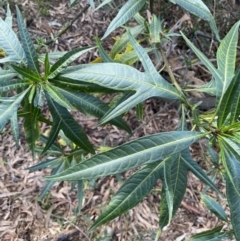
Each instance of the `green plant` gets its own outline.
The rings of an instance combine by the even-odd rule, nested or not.
[[[159,178],[163,183],[161,194],[159,226],[161,230],[170,222],[181,203],[187,186],[187,172],[190,171],[209,187],[216,191],[219,195],[224,196],[204,171],[190,156],[189,146],[201,139],[208,141],[208,151],[214,167],[211,174],[221,176],[226,183],[226,195],[231,214],[230,221],[221,206],[207,194],[202,194],[201,198],[206,207],[220,219],[232,225],[232,229],[222,231],[222,225],[209,231],[193,236],[190,240],[222,240],[235,236],[236,240],[240,240],[240,162],[239,140],[240,134],[240,124],[239,120],[240,108],[240,68],[236,68],[236,52],[240,20],[235,24],[221,42],[216,53],[217,67],[213,65],[207,57],[195,47],[193,43],[181,32],[182,37],[212,75],[212,80],[207,84],[193,90],[208,93],[216,97],[215,109],[204,114],[199,111],[199,104],[192,105],[187,94],[188,88],[179,86],[170,68],[162,46],[171,38],[172,32],[162,34],[161,20],[152,14],[152,21],[149,25],[138,13],[148,1],[144,0],[129,0],[119,11],[105,33],[104,38],[117,28],[121,26],[134,17],[139,25],[127,31],[116,43],[110,54],[107,54],[101,45],[101,41],[97,39],[97,44],[103,63],[69,66],[72,61],[92,47],[77,49],[60,56],[59,60],[52,64],[52,54],[45,54],[43,62],[35,50],[20,13],[17,8],[18,24],[22,46],[11,28],[11,21],[0,19],[0,45],[7,56],[0,61],[5,66],[1,70],[0,83],[1,99],[0,130],[10,120],[16,143],[18,143],[18,133],[17,116],[23,117],[26,138],[34,156],[37,142],[40,138],[45,145],[41,148],[42,154],[55,154],[55,159],[48,158],[31,169],[51,167],[53,170],[51,176],[46,178],[47,182],[45,190],[49,190],[53,182],[69,180],[78,185],[79,200],[81,200],[84,180],[122,173],[131,169],[139,168],[121,187],[93,225],[90,230],[106,223],[137,205],[150,191]],[[178,128],[174,131],[146,136],[101,153],[92,156],[95,151],[83,130],[76,122],[69,111],[74,108],[101,118],[100,124],[111,123],[130,132],[129,128],[120,115],[151,97],[158,97],[179,100],[181,118]],[[173,2],[208,21],[217,39],[219,39],[217,28],[214,19],[206,5],[200,0],[195,0],[193,5],[191,0],[174,0]],[[172,85],[160,75],[146,52],[152,49],[157,57],[160,53],[172,82]],[[123,94],[111,108],[89,93],[92,92],[114,92]],[[133,49],[131,56],[135,61],[118,63],[113,59],[129,42]],[[135,38],[140,33],[145,33],[151,45],[151,49],[144,49]],[[59,131],[71,150],[65,153],[56,141]],[[44,122],[51,126],[50,136],[44,136],[39,130],[39,122]],[[45,99],[53,119],[47,119],[41,111]],[[144,69],[144,73],[131,66],[136,60],[140,60]],[[18,94],[9,97],[5,94],[17,89]],[[44,72],[40,72],[40,64],[44,67]],[[214,150],[216,146],[220,149],[219,154]],[[188,121],[192,124],[189,129]]]

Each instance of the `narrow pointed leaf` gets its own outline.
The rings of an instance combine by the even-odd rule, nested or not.
[[[220,226],[210,230],[206,231],[195,235],[190,238],[189,241],[217,241],[228,240],[232,238],[232,232],[221,232],[222,226]]]
[[[234,237],[235,235],[236,240],[240,240],[240,198],[239,194],[236,190],[232,182],[228,176],[229,175],[225,175],[226,187],[226,194],[230,211],[231,224],[232,224],[234,232]]]
[[[77,165],[54,177],[50,177],[50,179],[59,180],[78,180],[95,178],[108,175],[120,173],[146,164],[155,162],[168,156],[179,152],[187,147],[205,135],[197,132],[188,132],[190,131],[180,132],[177,131],[175,132],[164,133],[152,135],[135,140],[113,149],[109,151],[98,154],[87,160]]]
[[[8,121],[12,116],[14,112],[17,112],[19,106],[23,98],[27,92],[28,92],[29,88],[24,91],[16,96],[12,97],[13,98],[7,97],[7,100],[3,101],[0,105],[0,130],[2,130]]]
[[[62,69],[66,68],[69,64],[82,55],[87,52],[95,48],[93,47],[85,47],[81,48],[78,48],[71,51],[67,53],[63,56],[51,67],[50,71],[50,75],[47,77],[50,79],[54,78]]]
[[[114,196],[110,202],[93,225],[91,226],[90,230],[91,230],[112,220],[117,217],[126,212],[137,205],[151,190],[161,175],[161,171],[160,171],[163,167],[162,162],[155,162],[157,163],[150,164],[145,167],[137,172],[133,175],[125,182]]]
[[[34,73],[39,74],[40,70],[38,61],[38,57],[35,49],[31,39],[30,34],[29,34],[23,19],[18,7],[16,6],[17,17],[17,21],[20,35],[23,45],[24,52],[25,52],[28,65],[28,66]]]
[[[17,89],[26,87],[30,85],[30,82],[26,80],[3,80],[5,81],[0,81],[0,92],[4,92],[12,90],[17,90]]]
[[[12,16],[11,11],[8,3],[7,5],[7,11],[5,21],[9,26],[11,29],[12,27]]]
[[[161,26],[161,22],[154,13],[152,16],[152,21],[150,25],[149,24],[150,35],[150,39],[151,43],[160,43],[160,34]]]
[[[181,159],[184,163],[185,164],[187,169],[190,171],[203,182],[214,190],[218,193],[221,194],[220,190],[216,187],[216,186],[206,174],[203,170],[192,158],[189,152],[189,150],[184,150],[182,153]]]
[[[2,81],[6,81],[10,80],[16,76],[17,76],[17,73],[15,71],[11,70],[4,70],[0,69],[0,84]]]
[[[50,68],[51,68],[49,60],[48,52],[46,52],[44,62],[44,78],[47,79],[50,73]]]
[[[188,11],[209,22],[210,25],[217,39],[220,40],[219,34],[218,31],[214,18],[211,13],[207,6],[204,4],[202,0],[169,0],[172,2],[177,4]]]
[[[94,38],[96,39],[96,43],[98,48],[99,54],[103,62],[108,63],[114,62],[114,61],[107,53],[104,49],[103,46],[102,46],[100,41],[98,37]]]
[[[222,127],[223,125],[226,126],[230,121],[230,123],[234,120],[236,120],[236,115],[240,112],[239,108],[240,94],[239,96],[240,90],[240,68],[239,68],[233,80],[228,87],[228,88],[221,99],[219,100],[217,111],[218,109],[218,117],[217,122],[218,128]],[[227,118],[229,115],[228,123],[226,123]]]
[[[189,46],[194,52],[197,56],[202,62],[207,69],[209,70],[213,77],[216,82],[218,83],[222,82],[222,77],[218,69],[215,68],[215,67],[207,57],[195,47],[189,39],[181,32],[181,34],[184,39]]]
[[[32,166],[26,169],[29,170],[30,172],[43,169],[48,168],[54,168],[58,165],[60,164],[64,161],[64,157],[58,157],[60,158],[48,159],[46,160],[41,162],[36,165]]]
[[[204,194],[201,194],[201,199],[204,204],[208,210],[209,210],[213,213],[220,219],[227,222],[227,216],[224,210],[220,204],[214,199],[208,195]]]
[[[66,108],[63,107],[56,102],[51,99],[48,95],[46,95],[48,103],[54,123],[58,123],[55,125],[58,125],[63,131],[66,136],[77,145],[87,151],[87,152],[94,153],[94,150],[91,143],[89,141],[87,136],[80,126],[73,118]]]
[[[143,73],[129,66],[115,63],[100,63],[102,64],[97,64],[69,73],[61,75],[64,77],[72,79],[96,84],[109,88],[122,91],[128,91],[126,90],[136,91],[136,94],[127,100],[123,102],[117,107],[107,116],[102,120],[102,123],[106,122],[115,117],[125,112],[136,105],[151,97],[157,96],[162,97],[174,99],[183,100],[182,95],[177,90],[161,77],[156,80],[157,84],[152,84],[152,78],[151,74],[147,73]],[[161,79],[161,81],[157,81]]]
[[[171,167],[171,176],[170,174],[173,196],[173,201],[172,216],[174,216],[182,201],[186,190],[187,184],[187,170],[186,166],[180,157],[181,157],[181,153],[178,153],[180,154],[171,157],[171,162],[168,163]],[[159,226],[161,230],[168,224],[170,220],[169,217],[169,207],[168,209],[166,194],[165,189],[163,189],[161,197],[160,208],[160,215]]]
[[[46,183],[41,192],[39,196],[39,198],[43,198],[52,187],[55,183],[55,181],[46,181]],[[63,172],[63,170],[66,165],[66,160],[63,160],[62,163],[60,163],[58,167],[57,167],[52,171],[51,175],[55,175],[61,172],[62,170]]]
[[[106,104],[100,101],[100,100],[93,96],[83,92],[67,91],[63,89],[58,88],[59,92],[63,94],[65,98],[67,98],[69,102],[73,105],[79,110],[86,114],[89,114],[95,116],[99,118],[102,118],[106,112],[110,109]],[[117,118],[111,120],[110,123],[119,127],[125,130],[131,134],[131,130],[127,124],[121,117],[115,117]]]
[[[49,80],[50,83],[63,89],[65,89],[77,91],[95,93],[109,93],[118,92],[111,89],[95,84],[84,82],[82,82],[66,78],[58,76],[56,78]]]
[[[45,86],[44,84],[44,88],[50,97],[56,102],[62,106],[70,110],[74,109],[73,108],[72,104],[59,92],[57,88],[54,88],[56,87],[50,84],[46,84]]]
[[[219,142],[221,150],[222,161],[229,179],[232,183],[232,184],[235,189],[239,196],[240,194],[240,163],[238,159],[239,158],[238,155],[235,154],[235,150],[230,146],[229,145],[227,141],[227,138],[221,138],[220,142]],[[239,150],[239,145],[238,148]]]
[[[32,70],[22,67],[16,65],[12,65],[13,69],[24,77],[30,80],[31,81],[39,82],[41,81],[41,77],[35,73],[33,72],[32,71]]]
[[[40,109],[38,108],[33,107],[33,105],[29,104],[29,112],[26,116],[25,114],[24,123],[24,129],[25,137],[32,153],[34,159],[35,155],[35,151],[36,141],[38,141],[40,137],[40,129],[38,121],[38,116],[40,113]]]
[[[1,62],[11,62],[22,63],[26,63],[26,57],[23,49],[16,35],[9,25],[0,18],[0,45],[1,47],[8,56],[2,59],[1,58]]]
[[[61,121],[55,117],[55,120],[54,121],[49,135],[45,146],[41,154],[43,154],[52,146],[58,135],[61,129]]]
[[[146,0],[137,0],[139,1],[133,0],[129,0],[119,11],[117,15],[112,21],[108,27],[108,28],[103,37],[104,38],[105,38],[113,31],[117,28],[121,26],[129,20],[143,7],[146,2]]]
[[[147,53],[144,49],[133,37],[130,33],[128,30],[128,32],[129,40],[138,56],[140,61],[142,62],[144,69],[150,76],[148,77],[150,77],[148,81],[149,83],[154,84],[160,86],[164,86],[164,85],[170,89],[171,89],[172,86],[160,75],[159,74],[156,69]]]
[[[19,130],[18,121],[17,112],[14,112],[11,118],[10,117],[11,125],[11,129],[14,139],[14,140],[16,144],[17,149],[19,145]]]
[[[224,95],[226,90],[231,82],[232,78],[234,77],[235,67],[237,49],[238,37],[238,33],[240,22],[239,20],[231,29],[221,42],[221,43],[217,51],[217,58],[218,70],[220,74],[222,77],[222,88],[220,89],[221,93],[221,95]]]
[[[128,32],[127,32],[123,34],[120,39],[117,40],[114,44],[111,50],[110,56],[114,59],[116,55],[122,51],[127,45],[129,42]],[[138,25],[132,28],[129,28],[129,31],[134,38],[135,38],[144,30],[144,26],[142,25]]]

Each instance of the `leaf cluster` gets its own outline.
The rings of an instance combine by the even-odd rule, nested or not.
[[[227,231],[221,226],[194,236],[190,240],[223,240],[235,236],[236,240],[240,240],[240,147],[240,126],[239,122],[240,106],[240,69],[236,64],[237,46],[240,21],[236,22],[221,41],[214,19],[208,7],[200,0],[172,0],[171,2],[208,22],[216,38],[220,42],[216,54],[216,67],[181,31],[179,34],[211,74],[212,78],[210,82],[193,90],[213,95],[216,99],[215,108],[210,112],[200,112],[197,105],[192,105],[186,91],[176,81],[170,68],[167,68],[172,83],[168,82],[157,70],[148,54],[151,50],[163,62],[168,65],[163,46],[171,41],[173,33],[164,31],[160,17],[152,15],[151,21],[147,22],[140,12],[148,3],[151,7],[154,1],[140,0],[128,0],[121,8],[106,30],[103,39],[134,17],[137,25],[126,29],[125,33],[117,39],[110,53],[106,52],[101,44],[101,40],[96,37],[96,43],[100,56],[96,62],[82,65],[69,66],[74,60],[94,47],[79,48],[63,54],[55,61],[56,53],[46,53],[43,57],[38,54],[28,32],[20,12],[16,7],[20,41],[13,29],[10,9],[5,20],[0,19],[0,47],[3,52],[0,62],[4,64],[0,71],[0,131],[10,121],[13,134],[17,145],[19,141],[18,117],[23,117],[25,136],[34,157],[36,150],[45,156],[44,160],[35,166],[28,168],[32,171],[50,167],[52,171],[40,196],[44,196],[56,181],[71,181],[73,187],[77,185],[80,210],[83,193],[83,181],[118,174],[132,169],[137,171],[125,181],[90,229],[91,230],[110,221],[136,206],[151,190],[160,178],[163,184],[161,194],[159,226],[160,230],[170,223],[182,201],[187,187],[187,172],[191,172],[221,197],[226,196],[230,211],[230,219],[216,200],[206,193],[200,195],[202,203],[222,221],[232,225]],[[130,128],[120,116],[135,106],[141,118],[142,102],[153,97],[176,100],[180,103],[179,114],[181,118],[177,129],[170,132],[154,134],[137,139],[101,153],[95,153],[96,149],[90,142],[83,128],[74,118],[70,111],[75,110],[98,117],[101,124],[110,123],[131,133]],[[202,139],[206,140],[208,153],[211,158],[213,168],[209,171],[210,177],[191,157],[189,146]],[[119,94],[119,96],[113,106],[107,105],[92,94],[102,92]],[[226,194],[220,192],[214,181],[217,175],[226,182]],[[40,123],[44,122],[51,128],[48,136],[41,133]],[[143,33],[151,48],[143,48],[138,36]],[[64,151],[57,141],[59,137],[67,144],[69,151]],[[51,114],[51,119],[45,116],[43,106],[48,108]],[[143,71],[138,70],[134,65],[137,61],[142,63]],[[111,1],[103,1],[100,7],[106,6]],[[88,0],[89,4],[94,7],[94,0]],[[186,125],[190,122],[193,126]],[[36,145],[41,141],[42,145]],[[69,3],[74,4],[76,0]]]

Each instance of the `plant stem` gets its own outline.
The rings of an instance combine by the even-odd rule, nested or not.
[[[56,38],[57,39],[58,38],[62,35],[67,32],[68,29],[72,26],[75,21],[79,18],[87,11],[90,6],[88,3],[74,18],[61,29],[59,31],[56,36],[52,39],[46,42],[45,44],[48,45],[54,42]]]

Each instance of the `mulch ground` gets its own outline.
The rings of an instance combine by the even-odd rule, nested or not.
[[[56,183],[47,196],[39,201],[38,196],[45,183],[41,178],[50,172],[42,171],[29,172],[26,168],[39,162],[42,158],[38,157],[33,161],[22,133],[19,148],[16,147],[8,125],[0,136],[0,150],[1,154],[0,165],[0,241],[51,241],[84,240],[127,241],[154,240],[158,229],[159,209],[161,182],[152,190],[150,194],[136,207],[115,220],[91,233],[86,232],[100,212],[120,186],[116,177],[112,176],[97,180],[86,187],[81,213],[76,215],[75,210],[77,206],[76,191],[72,190],[68,182]],[[145,101],[144,108],[144,118],[141,122],[136,119],[135,111],[131,110],[123,117],[129,124],[134,132],[134,136],[129,136],[126,132],[109,125],[102,127],[98,125],[98,120],[93,117],[87,117],[78,112],[74,113],[74,117],[85,129],[92,143],[97,146],[101,146],[105,140],[108,146],[115,146],[126,141],[150,134],[173,130],[179,122],[179,117],[175,108],[156,99]],[[205,187],[195,176],[188,173],[188,187],[183,201],[171,224],[165,228],[159,240],[170,241],[188,240],[191,235],[215,227],[221,223],[217,218],[207,211],[200,201],[199,194]],[[64,24],[74,18],[81,8],[85,6],[85,1],[81,1],[74,8],[68,8],[68,1],[50,1],[46,16],[42,17],[39,12],[44,7],[33,1],[25,0],[20,6],[27,19],[29,31],[34,38],[36,36],[49,39],[51,34],[55,35]],[[94,45],[94,36],[103,34],[114,12],[96,11],[89,9],[80,19],[76,21],[68,32],[59,38],[57,42],[49,46],[49,51],[68,51],[80,46]],[[196,143],[191,149],[192,155],[197,162],[204,165],[204,142],[202,146]],[[91,52],[79,59],[78,63],[87,63],[97,57],[97,52]],[[112,39],[104,42],[105,49],[111,49]],[[134,171],[130,171],[121,175],[123,181]],[[225,190],[225,185],[219,180],[217,184],[221,190]],[[104,101],[108,102],[110,97],[106,95],[101,97]],[[0,15],[4,18],[5,10],[0,7]],[[18,125],[22,126],[21,119]],[[224,205],[224,200],[219,200]],[[44,132],[45,126],[41,126]],[[225,204],[226,213],[228,211]]]

